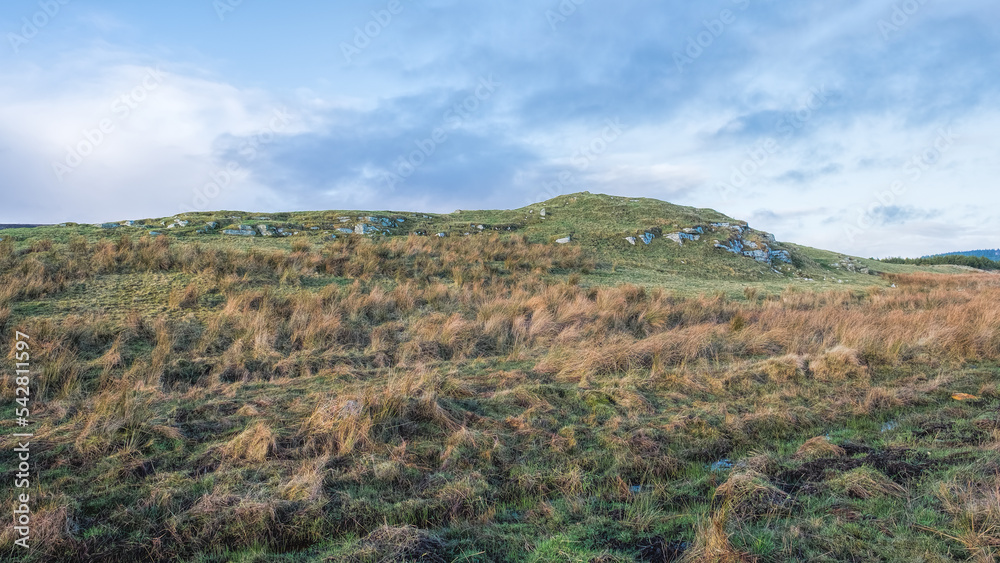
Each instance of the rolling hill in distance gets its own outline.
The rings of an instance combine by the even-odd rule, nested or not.
[[[983,249],[981,250],[961,251],[951,252],[928,256],[926,257],[945,256],[966,256],[987,258],[996,261],[1000,261],[1000,249]]]

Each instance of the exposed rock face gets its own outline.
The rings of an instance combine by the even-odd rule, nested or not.
[[[696,234],[692,234],[687,232],[676,232],[665,235],[665,237],[681,245],[683,245],[684,240],[691,241],[696,241],[700,239],[700,235]]]
[[[771,249],[771,258],[772,262],[775,260],[790,264],[792,263],[791,254],[786,250],[775,250]]]
[[[222,231],[225,235],[244,236],[255,236],[256,231],[249,229],[227,229]]]
[[[723,242],[718,240],[714,241],[714,246],[736,254],[746,256],[764,264],[773,265],[775,261],[787,263],[791,263],[791,254],[785,250],[772,249],[770,245],[776,244],[774,236],[769,233],[751,231],[747,226],[735,226],[725,223],[712,224],[718,225],[720,229],[727,229],[731,232],[729,239]],[[758,240],[744,238],[749,233],[755,236]]]

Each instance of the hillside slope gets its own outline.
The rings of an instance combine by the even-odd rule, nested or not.
[[[24,245],[43,238],[62,244],[79,235],[90,241],[127,235],[134,239],[147,235],[193,240],[212,247],[234,247],[289,248],[295,240],[317,245],[339,238],[359,236],[374,239],[415,235],[434,237],[475,237],[495,233],[502,238],[520,234],[533,243],[560,244],[580,248],[597,261],[597,267],[585,276],[584,283],[611,284],[630,282],[668,287],[690,294],[716,290],[738,296],[747,283],[756,283],[777,291],[790,283],[821,290],[840,285],[864,286],[888,283],[873,275],[880,272],[934,271],[928,268],[897,266],[778,241],[770,234],[753,228],[745,222],[713,210],[680,206],[654,199],[621,197],[584,192],[559,196],[541,203],[513,210],[458,210],[448,214],[390,211],[335,210],[271,213],[264,214],[235,211],[195,212],[166,217],[112,222],[101,225],[67,224],[4,231],[4,235]]]

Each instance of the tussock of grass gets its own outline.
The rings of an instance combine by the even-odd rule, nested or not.
[[[828,438],[824,436],[820,436],[809,439],[796,450],[795,457],[800,459],[807,460],[822,458],[841,457],[846,455],[846,451],[842,448],[830,442]]]
[[[261,463],[275,454],[277,447],[275,434],[264,421],[258,421],[251,425],[227,443],[222,449],[223,456],[228,460],[252,463]]]
[[[865,499],[880,496],[887,496],[902,497],[906,492],[904,488],[891,480],[876,469],[864,465],[841,474],[827,481],[827,486],[836,493],[846,495],[852,498]]]

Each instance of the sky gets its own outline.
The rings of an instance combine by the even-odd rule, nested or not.
[[[347,209],[449,212],[458,209],[517,208],[561,194],[582,191],[651,198],[720,211],[784,240],[866,257],[917,256],[939,252],[1000,247],[997,179],[1000,175],[1000,4],[994,0],[705,1],[644,0],[360,1],[176,0],[170,3],[103,0],[3,0],[0,17],[0,223],[96,222],[166,216],[197,210],[273,211]]]

